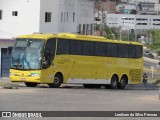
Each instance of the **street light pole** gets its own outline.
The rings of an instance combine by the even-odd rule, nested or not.
[[[120,40],[122,40],[122,29],[124,29],[124,22],[125,17],[122,17],[123,23],[123,27],[121,28],[120,29]]]
[[[135,18],[135,43],[137,40],[137,35],[136,24],[137,24],[136,21],[136,16]]]

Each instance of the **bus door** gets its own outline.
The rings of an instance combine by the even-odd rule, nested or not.
[[[53,77],[54,79],[53,73],[54,69],[53,68],[54,65],[53,61],[55,56],[56,46],[56,39],[54,38],[50,39],[46,42],[46,44],[43,55],[43,63],[42,63],[43,65],[41,75],[41,83],[49,83],[53,82]]]

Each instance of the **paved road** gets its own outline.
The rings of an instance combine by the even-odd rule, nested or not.
[[[125,90],[121,90],[103,89],[105,88],[97,89],[85,89],[81,86],[73,85],[68,85],[64,87],[57,89],[50,88],[49,89],[47,85],[41,85],[35,88],[29,88],[25,87],[23,83],[19,83],[19,88],[17,89],[5,89],[1,88],[0,91],[0,111],[56,111],[160,111],[159,86],[158,88],[154,85],[148,84],[147,86],[141,85],[128,85]],[[116,120],[138,120],[136,119],[145,120],[158,120],[158,118],[118,118],[112,117],[114,118],[54,118],[56,120],[84,120],[100,120],[109,120],[107,119]],[[53,120],[53,118],[43,118],[44,119],[48,120]],[[149,64],[156,64],[151,61],[149,61],[148,60]],[[41,120],[39,117],[37,120]],[[4,120],[4,117],[3,119],[0,120]],[[15,120],[17,120],[16,117]]]
[[[83,87],[79,86],[67,86],[60,88],[57,89],[49,88],[45,85],[41,85],[35,88],[29,88],[25,87],[21,82],[19,89],[5,89],[1,88],[0,91],[0,111],[55,111],[160,111],[160,103],[159,96],[158,87],[151,85],[146,86],[142,85],[134,86],[136,85],[130,86],[128,86],[125,90],[121,90],[103,89],[105,88],[97,89],[84,89]],[[118,118],[113,118],[113,120],[117,119]],[[66,119],[70,120],[70,117]],[[92,119],[90,118],[90,120],[94,120]],[[126,120],[130,119],[126,118]],[[125,118],[121,119],[122,120]]]

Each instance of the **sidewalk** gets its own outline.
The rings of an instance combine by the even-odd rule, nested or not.
[[[0,78],[0,89],[4,88],[9,89],[18,89],[19,84],[11,82],[9,79],[10,78]]]

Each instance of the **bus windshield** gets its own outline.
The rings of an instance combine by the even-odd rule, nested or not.
[[[42,50],[44,46],[44,41],[39,39],[16,39],[16,42],[14,47],[13,48],[11,58],[11,68],[16,69],[32,70],[36,70],[41,69],[42,65]]]

